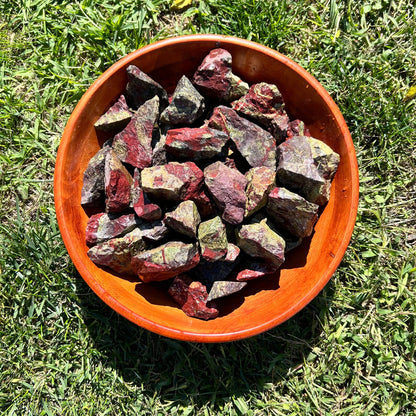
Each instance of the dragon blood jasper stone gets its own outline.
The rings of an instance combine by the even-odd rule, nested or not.
[[[168,95],[163,87],[134,65],[129,65],[126,70],[128,80],[126,88],[126,99],[129,105],[135,110],[147,101],[155,96],[159,96],[161,111],[169,104]]]
[[[121,212],[128,208],[129,208],[131,199],[131,187],[133,183],[133,179],[130,174],[118,158],[114,151],[110,150],[106,154],[104,183],[105,181],[106,208],[108,212]]]
[[[237,292],[243,289],[247,284],[246,282],[230,281],[215,281],[212,286],[211,290],[209,292],[208,296],[207,301],[209,301],[227,296]]]
[[[143,190],[151,197],[161,200],[180,201],[197,198],[203,183],[204,173],[192,162],[186,162],[182,163],[176,162],[171,162],[164,165],[151,167],[143,169],[141,173],[141,185]]]
[[[263,259],[272,264],[276,269],[284,262],[285,240],[267,225],[266,219],[265,219],[257,223],[242,225],[237,232],[237,245],[247,254],[252,257]]]
[[[205,184],[208,190],[222,214],[222,219],[231,224],[238,224],[243,221],[244,213],[247,199],[245,191],[247,180],[243,174],[237,170],[229,167],[221,162],[215,162],[204,169]]]
[[[288,126],[287,133],[287,139],[289,139],[296,136],[311,136],[310,132],[309,131],[306,127],[303,121],[299,119],[295,119],[295,120],[290,121]]]
[[[170,103],[160,115],[160,120],[161,122],[173,125],[180,124],[186,124],[188,125],[194,123],[202,114],[205,108],[205,102],[204,98],[195,88],[189,79],[184,75],[179,81],[174,92]]]
[[[266,205],[268,195],[275,186],[275,171],[267,167],[264,166],[260,167],[256,167],[249,170],[245,175],[248,182],[246,189],[247,200],[245,210],[245,216],[248,217],[259,210]]]
[[[171,241],[160,246],[149,250],[144,251],[132,257],[131,263],[134,273],[138,275],[144,282],[165,280],[187,271],[196,266],[199,262],[200,258],[196,244],[188,244],[178,241]]]
[[[88,220],[86,230],[86,243],[90,246],[125,234],[134,229],[137,225],[136,216],[133,214],[120,215],[104,213],[99,213],[91,216]]]
[[[209,127],[224,131],[234,143],[238,151],[245,159],[251,167],[265,166],[275,170],[276,166],[276,141],[271,134],[256,124],[238,115],[236,111],[230,108],[224,106],[220,106],[215,108],[211,117],[206,123]]]
[[[267,211],[272,222],[278,227],[297,237],[302,238],[310,236],[312,234],[313,228],[318,218],[318,213],[319,205],[309,202],[301,196],[282,187],[275,187],[268,196]]]
[[[181,128],[168,130],[165,145],[167,151],[176,157],[185,158],[196,160],[208,159],[222,154],[224,146],[228,140],[228,135],[221,131],[207,127],[209,126],[204,126],[197,128]]]
[[[196,71],[193,77],[192,81],[199,91],[206,96],[229,102],[237,99],[246,93],[249,88],[248,84],[244,82],[232,72],[232,57],[229,52],[221,48],[217,48],[210,51]]]
[[[128,125],[119,133],[114,137],[112,147],[114,151],[121,161],[129,164],[135,167],[142,169],[151,165],[153,156],[152,143],[153,132],[159,113],[159,98],[156,96],[145,102],[134,114]]]
[[[242,270],[238,272],[236,277],[236,281],[243,282],[259,278],[260,277],[272,274],[276,272],[277,268],[273,265],[271,263],[258,261],[257,262],[253,261],[246,261],[242,266]]]
[[[91,247],[87,253],[88,256],[95,264],[108,267],[120,274],[133,274],[131,263],[131,257],[146,248],[140,229],[135,229],[134,230],[122,237],[114,238]]]
[[[200,223],[198,230],[198,239],[200,247],[201,256],[208,261],[216,261],[226,256],[228,248],[228,244],[225,225],[224,225],[221,220],[218,216],[211,219]]]
[[[96,129],[104,131],[113,132],[117,132],[123,129],[129,122],[132,116],[132,113],[129,109],[124,95],[121,95],[115,103],[98,119],[94,125]]]
[[[144,221],[138,223],[138,227],[144,239],[147,241],[155,243],[155,242],[159,242],[165,238],[169,233],[169,228],[160,220],[150,222]]]
[[[215,209],[212,202],[208,196],[205,192],[203,188],[198,195],[194,196],[192,200],[194,201],[197,206],[201,219],[206,219],[213,216],[215,213]]]
[[[175,231],[179,233],[187,236],[191,238],[196,238],[197,229],[199,224],[200,224],[201,220],[196,204],[192,200],[188,200],[180,203],[174,211],[167,212],[164,219],[164,223],[169,227]]]

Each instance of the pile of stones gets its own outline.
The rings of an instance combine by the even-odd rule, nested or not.
[[[232,55],[227,51],[218,47],[207,55],[190,80],[184,75],[178,83],[173,95],[169,96],[162,86],[134,65],[127,66],[127,84],[124,92],[95,124],[97,131],[109,132],[111,137],[91,159],[84,173],[81,203],[87,212],[99,212],[90,215],[85,233],[89,258],[97,265],[107,267],[121,275],[135,275],[144,282],[171,280],[168,292],[188,316],[204,319],[213,319],[220,313],[215,300],[241,290],[247,285],[247,281],[275,273],[285,260],[285,253],[312,234],[320,209],[328,202],[332,180],[339,164],[339,155],[323,142],[312,137],[302,120],[291,120],[286,112],[283,98],[276,85],[261,82],[250,86],[232,72]]]

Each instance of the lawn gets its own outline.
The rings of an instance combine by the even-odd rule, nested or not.
[[[416,358],[416,111],[411,87],[416,86],[416,10],[412,0],[362,0],[297,0],[201,0],[183,12],[172,12],[166,0],[82,0],[1,0],[0,11],[0,413],[6,415],[295,415],[416,415]],[[247,340],[224,344],[203,344],[179,342],[140,329],[111,310],[86,285],[73,266],[60,237],[55,216],[53,197],[54,162],[63,129],[78,100],[97,76],[122,56],[147,44],[171,36],[193,33],[220,33],[250,39],[280,51],[312,73],[329,92],[344,114],[355,144],[360,172],[360,203],[354,235],[342,263],[324,290],[301,312],[277,328]]]

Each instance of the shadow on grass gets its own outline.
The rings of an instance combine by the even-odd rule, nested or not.
[[[157,394],[162,401],[174,402],[183,406],[191,404],[199,406],[210,404],[220,405],[234,395],[256,391],[261,392],[300,369],[314,345],[318,343],[322,332],[321,319],[330,306],[333,292],[331,280],[326,287],[309,305],[288,321],[270,331],[248,339],[228,343],[214,344],[193,343],[178,341],[160,336],[136,326],[116,313],[99,299],[78,275],[76,279],[78,294],[84,314],[84,319],[96,349],[100,352],[103,364],[113,367],[125,381],[142,387],[143,391],[151,397]]]

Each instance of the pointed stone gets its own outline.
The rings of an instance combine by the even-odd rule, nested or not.
[[[184,124],[189,125],[195,122],[202,114],[205,108],[205,102],[204,98],[195,88],[189,79],[183,74],[176,87],[171,101],[167,108],[160,114],[160,122],[173,125],[180,124]]]
[[[166,213],[164,220],[165,224],[172,229],[177,232],[185,235],[191,238],[196,238],[197,228],[201,221],[196,204],[192,200],[188,200],[180,203],[175,210],[170,212]]]
[[[318,218],[318,213],[319,205],[309,202],[301,196],[282,187],[275,187],[268,196],[267,212],[271,221],[279,228],[297,237],[302,238],[310,236],[312,234],[314,226]]]
[[[151,165],[153,156],[152,143],[153,132],[159,112],[159,98],[156,96],[145,102],[136,112],[127,126],[119,133],[114,138],[112,148],[122,162],[127,163],[137,168],[142,169]]]
[[[132,117],[132,113],[129,109],[124,95],[121,95],[115,103],[98,119],[94,125],[96,129],[108,132],[113,132],[117,133],[127,126]]]
[[[228,243],[226,233],[226,229],[219,216],[217,216],[210,220],[205,221],[200,224],[198,230],[198,239],[200,246],[201,256],[208,261],[216,261],[226,256],[228,247]]]
[[[277,270],[277,268],[271,264],[266,262],[260,262],[250,261],[252,262],[247,262],[242,266],[242,270],[236,275],[236,280],[240,282],[244,282],[275,273]]]
[[[238,224],[243,221],[244,213],[247,199],[245,191],[247,180],[244,175],[237,170],[228,167],[221,162],[215,162],[204,169],[205,184],[209,192],[212,196],[221,213],[223,220],[231,224]]]
[[[166,138],[166,134],[162,134],[162,132],[159,132],[160,136],[159,140],[155,143],[153,150],[152,161],[152,166],[158,166],[163,165],[168,163],[168,158],[165,146]]]
[[[234,143],[237,149],[251,167],[265,166],[275,170],[276,166],[276,141],[271,134],[256,124],[238,115],[236,111],[230,108],[224,106],[220,106],[215,108],[211,117],[206,124],[212,128],[224,131]]]
[[[237,245],[230,243],[228,243],[227,252],[226,257],[221,260],[228,263],[234,263],[237,259],[240,253],[240,249]]]
[[[237,292],[243,289],[247,284],[246,282],[226,281],[215,281],[212,286],[211,290],[209,292],[208,296],[207,301],[209,301],[228,296]]]

